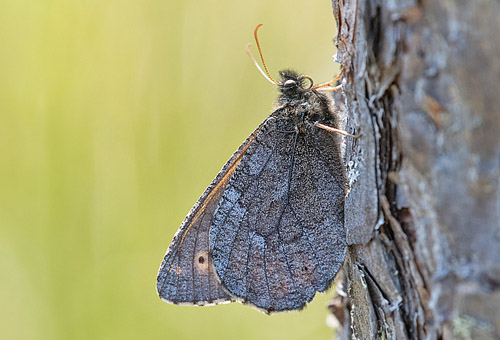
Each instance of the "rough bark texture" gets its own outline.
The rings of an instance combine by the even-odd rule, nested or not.
[[[371,0],[361,1],[332,0],[338,27],[338,59],[344,66],[344,91],[348,117],[345,130],[363,134],[363,139],[346,139],[345,160],[350,191],[346,201],[345,219],[350,247],[345,266],[344,290],[346,297],[337,297],[331,308],[342,325],[336,333],[339,339],[500,339],[500,7],[500,2],[492,0],[465,1],[461,0],[422,1]]]

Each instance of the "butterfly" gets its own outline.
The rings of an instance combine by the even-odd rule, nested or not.
[[[277,85],[279,93],[275,109],[243,143],[224,166],[188,214],[175,235],[161,264],[157,279],[157,291],[162,300],[173,304],[207,305],[237,301],[251,305],[267,313],[302,309],[319,292],[327,291],[344,261],[347,247],[344,220],[345,175],[339,149],[339,137],[334,132],[345,133],[338,129],[339,121],[330,99],[321,89],[337,90],[331,86],[341,75],[332,81],[314,86],[311,78],[289,70],[280,71],[280,81],[276,81],[271,77],[264,62],[257,36],[258,25],[253,32],[267,75],[258,67],[267,79]]]

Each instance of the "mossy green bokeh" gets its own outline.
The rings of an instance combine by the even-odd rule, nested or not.
[[[0,149],[0,268],[2,272],[0,283],[0,338],[5,339],[292,339],[329,338],[332,332],[325,324],[325,304],[331,294],[320,295],[303,312],[267,316],[240,304],[201,308],[168,305],[160,301],[155,292],[156,273],[171,238],[190,208],[235,149],[269,113],[277,90],[262,78],[243,51],[245,44],[251,41],[253,28],[259,23],[265,24],[260,32],[267,63],[274,76],[280,68],[289,67],[308,74],[318,81],[327,81],[339,70],[332,60],[334,27],[330,2],[250,1],[94,1],[22,1],[4,0],[0,6]]]

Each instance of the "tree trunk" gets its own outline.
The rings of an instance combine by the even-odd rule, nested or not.
[[[350,191],[346,199],[345,216],[349,249],[345,265],[344,289],[346,297],[337,297],[331,308],[341,323],[336,336],[341,339],[500,339],[500,15],[500,2],[492,0],[464,1],[457,0],[423,1],[360,0],[354,1],[332,0],[338,27],[338,59],[344,66],[344,90],[347,113],[346,131],[364,134],[360,140],[346,138],[345,156],[346,173]]]

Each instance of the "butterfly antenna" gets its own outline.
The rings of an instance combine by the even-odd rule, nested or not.
[[[265,71],[265,74],[264,72],[255,59],[251,53],[249,49],[250,44],[247,44],[246,49],[247,54],[248,54],[256,66],[264,77],[269,81],[278,86],[279,84],[273,79],[268,70],[265,62],[263,57],[257,33],[258,29],[262,26],[262,24],[258,24],[260,25],[257,25],[254,31],[254,37],[258,48],[262,63],[264,67]]]
[[[253,56],[249,48],[252,45],[249,43],[248,42],[245,48],[245,49],[247,53],[257,68],[265,78],[265,79],[274,84],[277,85],[274,81],[270,79],[262,69]]]

